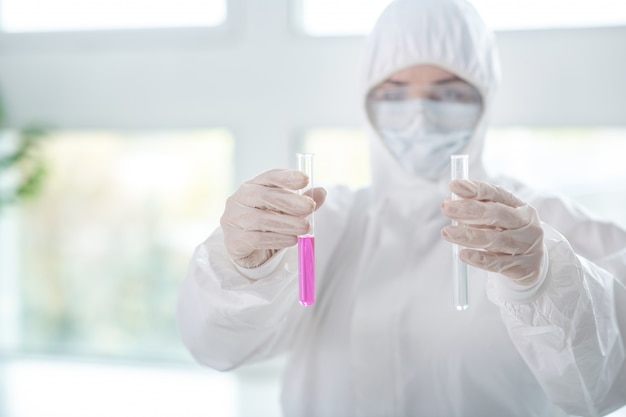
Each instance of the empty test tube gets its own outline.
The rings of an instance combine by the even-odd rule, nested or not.
[[[453,244],[452,249],[454,300],[455,305],[457,310],[465,310],[469,307],[468,292],[468,265],[461,261],[459,257],[460,248],[458,244]],[[450,159],[451,165],[451,179],[468,179],[469,175],[468,168],[468,155],[464,154],[462,155],[451,155]],[[451,197],[453,200],[460,199],[453,192]],[[457,222],[453,220],[452,225],[456,226]]]
[[[299,301],[304,306],[309,306],[313,304],[315,300],[315,265],[314,242],[314,214],[312,213],[306,218],[310,224],[310,228],[307,234],[298,236],[298,259],[299,281]],[[297,153],[298,169],[309,177],[309,184],[298,192],[301,194],[309,189],[313,188],[313,153]]]

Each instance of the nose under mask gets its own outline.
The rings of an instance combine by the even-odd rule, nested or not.
[[[405,168],[419,177],[433,181],[438,180],[448,168],[450,155],[461,152],[471,137],[482,112],[482,105],[478,103],[465,103],[443,102],[425,99],[411,99],[394,101],[375,101],[369,104],[369,109],[374,125],[396,160]]]

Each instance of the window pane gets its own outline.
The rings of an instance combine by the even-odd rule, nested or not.
[[[223,23],[226,17],[226,0],[56,0],[0,0],[0,24],[4,32],[16,32],[127,29],[144,28],[209,26],[215,26]]]
[[[473,0],[471,1],[489,25],[496,30],[604,26],[626,24],[626,3],[613,0],[600,0],[592,2],[588,0],[527,0],[522,2],[515,0]],[[296,18],[301,22],[303,32],[312,36],[331,36],[364,35],[370,30],[381,12],[392,0],[296,0],[301,2],[301,6],[298,10],[302,14]]]
[[[482,15],[486,22],[495,29],[506,30],[521,29],[583,27],[622,25],[626,24],[626,2],[611,0],[526,0],[522,2],[514,0],[472,0],[472,2]]]
[[[610,219],[626,228],[626,166],[621,159],[626,150],[626,129],[598,128],[513,128],[495,128],[489,131],[485,148],[485,164],[494,171],[517,178],[532,187],[541,190],[554,191],[568,195],[577,200],[595,213],[605,218]]]
[[[356,187],[364,186],[370,182],[369,147],[365,133],[359,129],[315,129],[307,133],[304,138],[302,151],[315,153],[315,183],[322,185],[341,184]]]
[[[61,132],[47,138],[42,145],[48,172],[42,192],[20,210],[19,231],[18,273],[21,290],[20,324],[17,348],[23,351],[87,355],[120,356],[142,358],[189,358],[181,345],[174,324],[174,313],[178,283],[184,276],[191,252],[218,223],[224,201],[232,188],[233,168],[233,140],[225,130],[170,132],[135,134],[99,132]]]
[[[302,2],[300,10],[303,15],[298,18],[302,23],[302,30],[306,33],[313,36],[334,36],[361,35],[367,33],[373,26],[382,10],[389,4],[390,0],[295,0]]]

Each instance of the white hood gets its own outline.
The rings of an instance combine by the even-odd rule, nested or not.
[[[366,114],[366,96],[371,89],[397,71],[418,64],[436,65],[458,76],[475,86],[482,93],[484,111],[475,131],[464,152],[470,154],[470,177],[483,178],[482,152],[487,121],[499,81],[499,64],[492,34],[471,5],[465,0],[394,0],[383,12],[365,43],[362,81],[363,109]],[[368,119],[373,185],[376,192],[391,191],[410,186],[415,183],[423,181],[404,169],[395,159]],[[447,182],[447,175],[440,180]]]

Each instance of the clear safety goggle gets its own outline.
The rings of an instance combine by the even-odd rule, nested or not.
[[[440,82],[426,84],[402,83],[385,82],[372,89],[368,95],[368,101],[399,101],[413,99],[423,99],[441,102],[483,104],[480,92],[472,85],[460,79],[453,79]]]
[[[456,79],[441,83],[427,84],[405,84],[397,85],[390,83],[385,83],[373,89],[368,95],[367,104],[368,112],[372,121],[377,128],[392,129],[402,129],[408,126],[418,117],[422,117],[430,129],[449,131],[474,128],[482,112],[482,100],[481,95],[477,89],[464,81]]]

